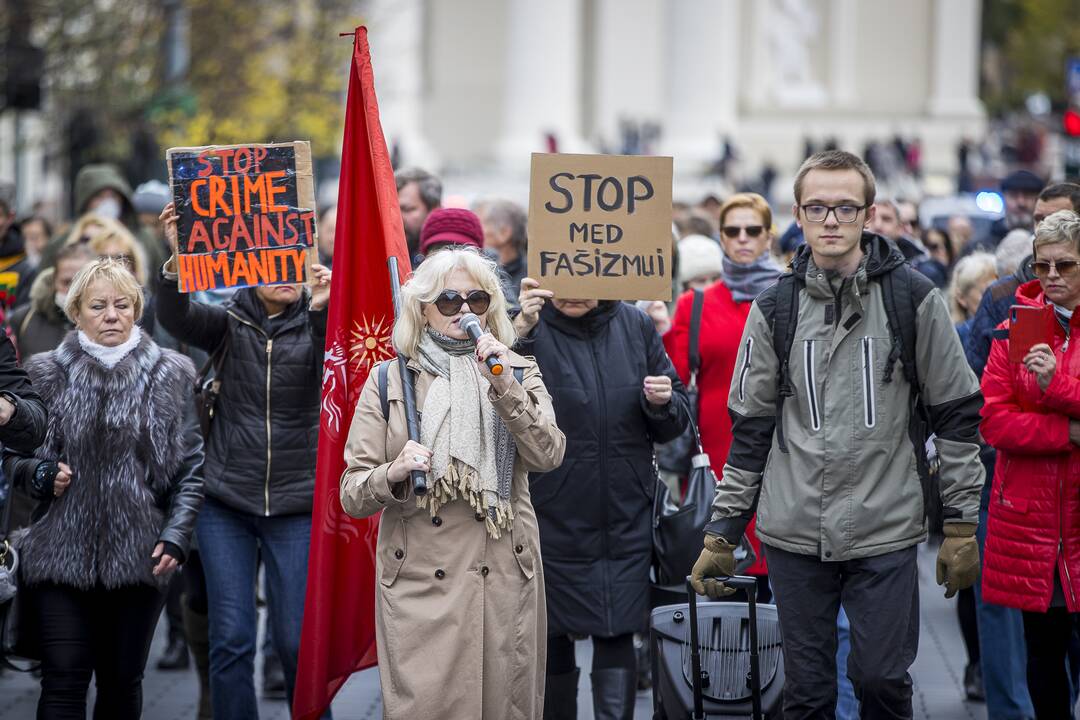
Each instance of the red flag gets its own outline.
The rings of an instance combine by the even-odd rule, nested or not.
[[[339,501],[339,479],[344,469],[344,448],[357,399],[372,365],[394,355],[390,339],[394,313],[386,258],[396,254],[403,277],[409,273],[410,266],[398,204],[395,181],[379,119],[366,27],[356,28],[346,110],[333,269],[323,373],[322,407],[305,609],[292,716],[300,720],[319,717],[351,673],[375,665],[375,551],[379,518],[356,520],[345,515]]]

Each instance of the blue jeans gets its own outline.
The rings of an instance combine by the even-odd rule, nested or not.
[[[311,519],[308,515],[265,517],[235,511],[208,497],[198,517],[197,534],[207,585],[210,652],[210,685],[214,717],[233,720],[257,720],[258,714],[254,682],[254,661],[257,635],[256,592],[257,559],[260,551],[265,566],[266,598],[274,643],[284,671],[289,702],[291,706],[295,681],[305,598]]]
[[[851,681],[847,675],[847,659],[850,652],[850,625],[845,611],[841,605],[837,620],[838,640],[837,665],[838,691],[836,713],[836,720],[858,720],[859,715],[858,706]]]
[[[989,720],[1024,720],[1035,716],[1027,685],[1027,657],[1021,610],[982,602],[981,581],[975,584],[977,619],[981,665]],[[990,462],[987,467],[988,479],[984,487],[976,538],[979,545],[980,557],[984,556],[988,512],[994,464]]]

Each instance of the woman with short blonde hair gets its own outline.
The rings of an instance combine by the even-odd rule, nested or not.
[[[392,336],[415,380],[416,404],[420,414],[420,443],[408,439],[398,359],[371,370],[356,407],[346,448],[347,468],[340,481],[340,499],[345,512],[360,519],[381,512],[376,556],[376,631],[384,709],[386,718],[542,718],[544,692],[546,624],[544,577],[540,558],[537,519],[530,500],[529,473],[551,470],[562,462],[566,438],[556,425],[551,400],[534,362],[507,349],[515,334],[508,318],[495,264],[473,250],[453,248],[428,257],[402,288],[400,315]],[[474,345],[459,323],[466,312],[475,314],[486,331]],[[427,494],[414,495],[410,472],[426,472]],[[493,375],[484,361],[494,355],[506,370]]]
[[[76,327],[56,349],[31,357],[25,368],[49,413],[44,443],[29,455],[5,451],[4,470],[15,486],[24,489],[38,502],[31,525],[20,539],[21,572],[35,638],[39,639],[42,676],[37,718],[86,717],[87,690],[92,677],[97,677],[94,716],[133,720],[142,712],[141,679],[170,574],[184,561],[203,496],[203,447],[191,400],[195,371],[190,358],[160,347],[135,324],[142,311],[142,292],[123,262],[102,257],[81,268],[73,280],[64,310]]]
[[[984,291],[997,277],[997,269],[995,255],[984,252],[974,252],[959,260],[953,268],[951,281],[948,290],[949,303],[954,322],[965,323],[975,314]]]

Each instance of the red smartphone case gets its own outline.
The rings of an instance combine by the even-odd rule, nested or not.
[[[1048,305],[1040,308],[1025,306],[1015,305],[1010,308],[1009,315],[1010,322],[1009,331],[1009,358],[1010,362],[1020,363],[1033,346],[1041,343],[1050,344],[1053,338],[1055,318],[1053,307]]]

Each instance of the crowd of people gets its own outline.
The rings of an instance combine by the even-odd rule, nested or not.
[[[1070,718],[1078,690],[1080,566],[1080,364],[1068,343],[1080,289],[1080,185],[1045,182],[1026,169],[1003,178],[1004,217],[993,225],[921,216],[917,202],[878,197],[872,167],[852,153],[829,149],[809,156],[795,178],[791,225],[782,229],[766,197],[749,191],[674,207],[672,303],[558,297],[528,274],[526,212],[511,200],[486,197],[470,208],[444,207],[441,179],[416,167],[397,172],[398,201],[413,272],[404,286],[392,341],[407,359],[421,420],[419,442],[409,439],[401,375],[393,362],[372,369],[352,418],[339,497],[345,513],[360,518],[381,513],[374,588],[383,702],[386,717],[576,718],[579,678],[575,642],[592,639],[591,697],[596,718],[632,718],[636,692],[647,680],[634,640],[647,629],[653,582],[653,500],[662,481],[678,500],[685,479],[659,476],[654,452],[695,422],[720,479],[692,582],[712,600],[731,599],[737,549],[746,539],[761,601],[776,603],[785,648],[784,717],[912,717],[911,667],[919,644],[917,546],[929,536],[938,544],[937,581],[956,602],[968,661],[963,690],[996,718]],[[42,660],[38,718],[85,718],[88,684],[96,678],[96,717],[138,718],[142,710],[141,683],[158,617],[165,608],[170,642],[157,667],[199,672],[199,718],[257,718],[255,655],[264,653],[262,690],[291,700],[299,652],[319,427],[320,383],[333,262],[335,209],[322,209],[312,283],[184,294],[176,277],[177,216],[163,183],[131,187],[112,165],[82,169],[75,183],[76,219],[64,226],[13,214],[10,187],[0,187],[0,267],[5,335],[0,340],[0,437],[10,529],[21,558],[20,617]],[[1010,308],[1017,305],[1053,313],[1045,337],[1010,360]],[[266,643],[257,647],[258,597],[267,605]],[[485,332],[474,343],[461,323],[474,313]],[[429,493],[416,495],[410,477],[416,469],[428,474]],[[509,370],[492,374],[489,357]]]

